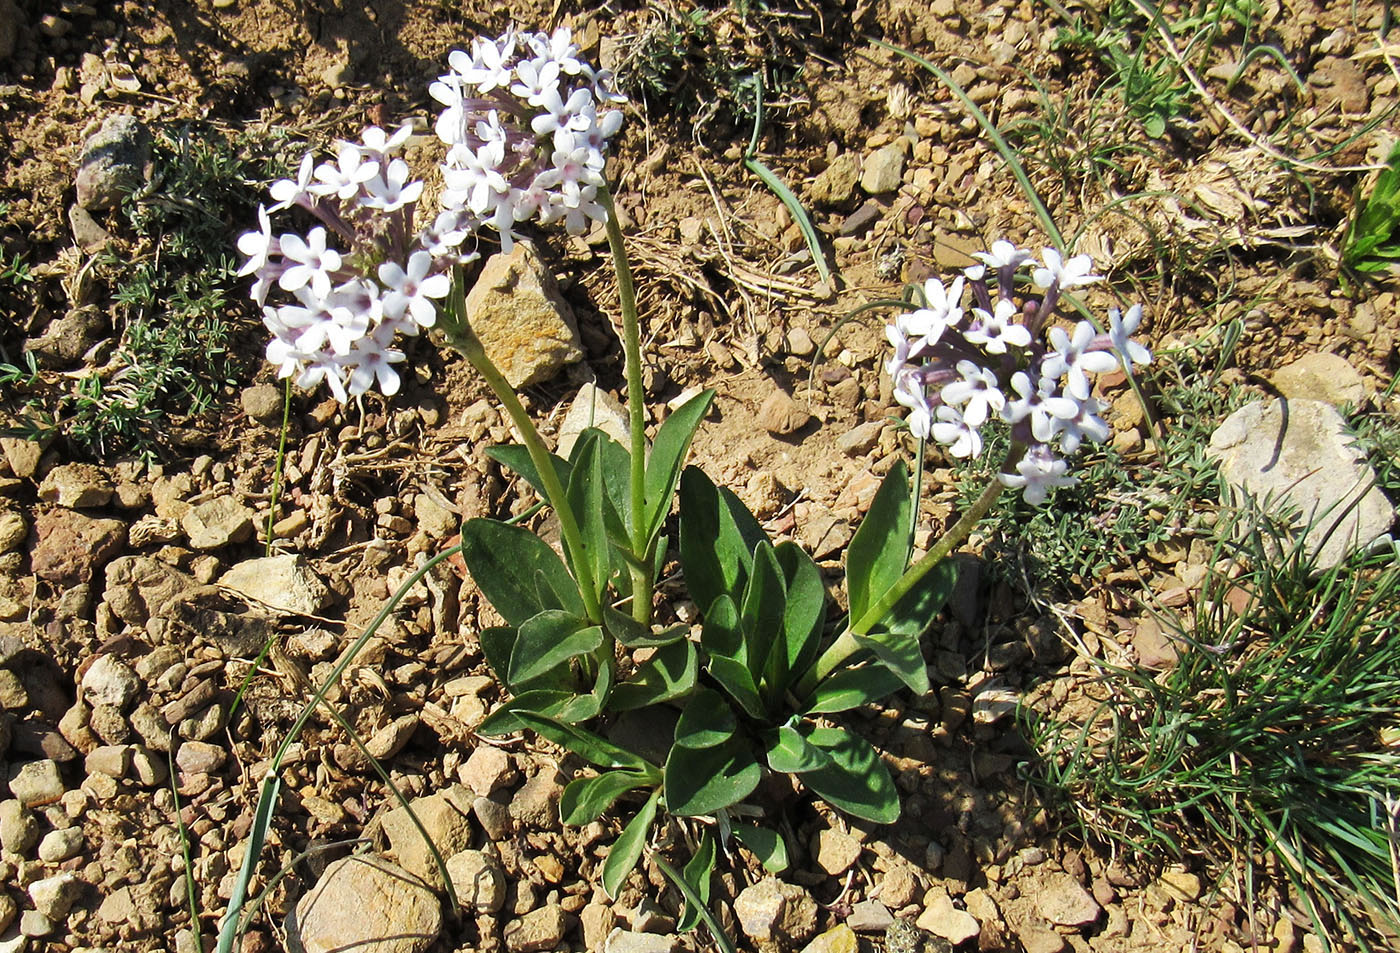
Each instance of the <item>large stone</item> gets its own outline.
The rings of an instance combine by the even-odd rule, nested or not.
[[[39,513],[35,521],[36,543],[30,558],[34,573],[49,582],[64,586],[91,581],[95,574],[127,544],[127,526],[119,520],[93,518],[63,508]]]
[[[538,953],[555,949],[562,941],[568,925],[567,916],[558,904],[547,904],[506,925],[502,934],[507,950],[511,953]]]
[[[1367,547],[1388,532],[1395,518],[1395,508],[1375,484],[1374,473],[1347,434],[1344,420],[1334,407],[1319,400],[1274,400],[1250,403],[1233,414],[1212,434],[1209,453],[1220,461],[1221,472],[1233,491],[1250,495],[1272,514],[1285,507],[1296,510],[1295,528],[1305,532],[1305,544],[1320,570],[1336,566],[1350,552]]]
[[[860,159],[855,153],[847,152],[836,156],[827,167],[814,178],[808,189],[808,196],[813,204],[824,206],[843,206],[850,202],[860,178]]]
[[[952,899],[946,891],[940,888],[934,888],[925,898],[925,908],[916,920],[916,925],[936,936],[943,937],[955,946],[978,935],[981,929],[979,921],[969,913],[954,906]]]
[[[734,912],[744,933],[759,944],[778,943],[801,944],[812,938],[816,934],[818,912],[816,902],[808,892],[800,887],[769,877],[743,890],[734,901]]]
[[[96,658],[82,676],[82,690],[91,705],[109,705],[121,710],[125,709],[140,689],[140,681],[130,666],[113,656],[104,654]]]
[[[188,536],[192,547],[201,550],[212,550],[247,541],[253,535],[255,512],[232,497],[216,497],[192,507],[181,519],[182,528]]]
[[[53,876],[35,881],[29,887],[29,894],[36,910],[51,921],[62,922],[81,894],[83,885],[74,873],[65,870]]]
[[[457,785],[450,789],[414,799],[411,803],[413,812],[443,858],[450,858],[468,848],[471,842],[472,830],[469,814],[471,797],[464,786]],[[407,871],[435,888],[443,887],[441,873],[423,836],[405,808],[400,807],[383,815],[382,827],[399,864]]]
[[[905,159],[905,144],[901,141],[884,146],[871,153],[865,160],[860,180],[861,187],[869,194],[876,195],[892,192],[898,189],[901,183]]]
[[[287,918],[288,948],[295,953],[329,953],[354,949],[366,953],[421,953],[434,943],[441,929],[442,915],[439,900],[428,887],[384,858],[373,855],[355,855],[335,861],[327,867],[313,888],[299,901],[293,914]]]
[[[308,615],[318,615],[330,599],[330,592],[300,554],[284,554],[247,560],[230,568],[219,580],[220,585],[233,590],[248,598],[284,612]]]
[[[118,556],[107,568],[103,598],[110,606],[115,615],[124,622],[138,626],[144,624],[151,615],[157,614],[182,594],[197,587],[194,577],[148,555]]]
[[[54,760],[46,759],[30,762],[13,768],[9,781],[9,788],[14,797],[26,806],[33,807],[55,803],[63,796],[64,788],[58,765]]]
[[[92,464],[72,463],[55,467],[49,471],[39,486],[38,493],[41,499],[71,508],[102,507],[111,500],[114,491],[112,482],[107,473]]]
[[[511,253],[491,256],[467,297],[467,314],[486,351],[512,386],[517,388],[548,380],[565,365],[582,360],[583,354],[574,316],[559,292],[553,277],[531,242],[516,242]]]
[[[1362,376],[1344,357],[1327,352],[1317,352],[1302,357],[1271,374],[1271,382],[1283,396],[1292,400],[1319,400],[1338,407],[1343,405],[1358,406],[1365,400],[1366,390]]]
[[[1079,928],[1094,923],[1102,912],[1102,908],[1090,893],[1074,878],[1066,873],[1051,872],[1045,875],[1035,885],[1033,896],[1037,911],[1047,920],[1059,926]]]
[[[496,857],[483,851],[473,850],[464,850],[450,857],[445,864],[459,903],[467,914],[494,914],[502,908],[506,894],[506,879],[501,863]]]
[[[590,382],[582,385],[559,427],[556,453],[567,460],[578,438],[584,430],[591,427],[601,430],[615,441],[625,447],[629,446],[629,425],[627,411],[616,399]]]
[[[78,205],[88,209],[104,209],[116,207],[123,198],[143,184],[151,150],[151,136],[144,124],[133,116],[109,116],[103,123],[101,129],[86,140],[79,161],[76,183]]]

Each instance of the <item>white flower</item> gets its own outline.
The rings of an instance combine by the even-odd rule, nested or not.
[[[515,71],[518,80],[510,86],[510,92],[524,100],[528,105],[538,107],[544,103],[546,91],[557,91],[560,78],[560,65],[552,60],[526,60],[518,64]]]
[[[336,164],[325,162],[316,167],[316,177],[320,183],[309,187],[312,193],[323,196],[335,195],[342,200],[348,200],[358,192],[361,186],[375,176],[379,170],[379,163],[375,161],[366,161],[365,156],[357,145],[350,143],[341,143]]]
[[[529,44],[537,56],[548,59],[564,72],[571,75],[576,75],[587,70],[587,66],[576,57],[580,49],[572,41],[571,30],[567,27],[559,27],[551,34],[538,33],[529,38]]]
[[[974,458],[980,455],[983,444],[978,430],[968,424],[962,415],[954,408],[944,405],[937,407],[936,415],[938,419],[931,427],[931,433],[934,440],[948,448],[949,454],[956,458]]]
[[[398,153],[411,135],[413,128],[412,123],[405,122],[390,136],[377,126],[368,126],[362,134],[362,149],[367,157],[379,161],[390,158]]]
[[[1096,330],[1089,321],[1081,321],[1076,326],[1072,340],[1062,328],[1056,327],[1049,331],[1049,341],[1054,350],[1045,356],[1041,368],[1041,375],[1057,380],[1063,377],[1068,378],[1065,388],[1066,394],[1080,401],[1088,400],[1090,394],[1090,385],[1086,373],[1105,373],[1118,367],[1118,359],[1105,350],[1089,350],[1098,336]]]
[[[1102,407],[1096,399],[1090,398],[1078,403],[1078,410],[1074,417],[1066,419],[1055,418],[1054,424],[1061,450],[1067,454],[1075,452],[1085,438],[1101,443],[1107,440],[1111,430],[1108,425],[1098,414]]]
[[[1032,281],[1038,288],[1048,288],[1054,285],[1063,290],[1090,284],[1101,280],[1101,276],[1089,274],[1092,267],[1092,260],[1088,254],[1081,254],[1062,262],[1061,255],[1055,249],[1045,248],[1042,252],[1044,267],[1036,268],[1032,275]]]
[[[392,396],[400,390],[401,380],[392,365],[405,360],[405,354],[390,347],[393,337],[393,329],[389,326],[383,326],[371,335],[361,340],[358,347],[350,354],[338,360],[349,371],[346,390],[350,396],[357,396],[366,392],[377,381],[381,392],[386,396]]]
[[[1038,507],[1045,501],[1048,491],[1053,488],[1074,485],[1078,480],[1065,475],[1069,466],[1064,460],[1058,459],[1042,444],[1030,448],[1016,465],[1017,474],[998,473],[998,478],[1003,485],[1009,488],[1023,488],[1026,501]]]
[[[302,158],[296,180],[284,179],[273,182],[270,188],[270,193],[275,202],[270,211],[279,211],[295,204],[307,204],[314,197],[310,189],[312,180],[314,161],[312,154],[308,153]]]
[[[484,217],[493,212],[499,198],[509,194],[510,185],[498,167],[504,160],[504,148],[502,142],[489,142],[474,151],[462,145],[453,149],[454,165],[443,169],[444,179],[447,187],[442,196],[443,205],[449,209],[462,205],[478,216]]]
[[[268,264],[269,255],[278,251],[278,244],[271,234],[271,225],[267,209],[260,204],[258,210],[259,231],[246,232],[240,236],[237,243],[238,250],[249,257],[236,275],[242,277],[261,270]]]
[[[570,93],[567,100],[563,99],[558,88],[543,91],[540,106],[544,111],[532,119],[531,127],[536,134],[541,135],[551,134],[560,129],[586,131],[592,122],[585,114],[585,110],[593,101],[590,89],[579,87]]]
[[[979,323],[964,333],[964,337],[968,342],[985,347],[989,354],[1005,354],[1008,346],[1025,347],[1031,343],[1031,336],[1028,329],[1012,320],[1019,314],[1014,302],[1000,298],[994,307],[994,312],[990,313],[980,308],[973,309]]]
[[[387,262],[379,266],[378,273],[381,283],[391,290],[384,298],[384,309],[386,316],[392,319],[402,318],[407,314],[418,327],[426,328],[434,326],[436,318],[436,307],[430,299],[447,297],[451,289],[451,278],[445,274],[427,275],[433,265],[433,257],[426,251],[416,251],[410,256],[406,270],[394,262]]]
[[[991,268],[998,269],[1009,267],[1015,268],[1033,259],[1030,253],[1017,248],[1014,244],[1006,240],[996,240],[989,251],[976,253],[972,256]]]
[[[284,291],[294,292],[308,285],[317,296],[324,298],[331,293],[331,274],[341,268],[342,260],[338,252],[327,247],[326,229],[318,226],[312,229],[305,240],[294,234],[282,235],[279,244],[284,258],[296,263],[284,271],[279,279],[279,285]]]
[[[388,212],[395,211],[416,202],[421,196],[425,184],[421,181],[408,181],[411,174],[408,164],[401,159],[394,159],[388,165],[384,175],[377,174],[365,183],[365,194],[360,201],[362,205]]]
[[[907,423],[912,434],[921,439],[927,439],[930,435],[933,411],[927,399],[921,378],[915,368],[907,368],[895,379],[893,394],[898,402],[911,410]]]
[[[1136,304],[1129,308],[1125,316],[1120,316],[1119,308],[1113,307],[1109,308],[1109,334],[1114,350],[1118,353],[1125,371],[1131,373],[1133,365],[1149,365],[1152,360],[1152,354],[1147,348],[1129,337],[1138,329],[1142,316],[1142,305]]]
[[[1073,400],[1054,395],[1055,380],[1041,377],[1034,387],[1027,372],[1019,371],[1011,377],[1010,386],[1020,397],[1008,401],[1002,411],[1003,419],[1015,425],[1029,416],[1031,433],[1034,439],[1043,443],[1048,442],[1054,434],[1056,421],[1073,419],[1079,412],[1079,404]]]
[[[473,41],[471,61],[467,68],[458,70],[466,82],[476,86],[478,93],[483,95],[499,87],[506,87],[510,84],[513,72],[510,63],[514,53],[515,38],[512,32],[508,32],[495,41],[480,36]]]
[[[943,387],[940,395],[944,403],[955,406],[965,405],[962,412],[963,418],[970,427],[979,428],[993,412],[1000,412],[1005,403],[1005,398],[999,388],[995,374],[969,360],[960,360],[956,367],[964,380],[951,382]]]

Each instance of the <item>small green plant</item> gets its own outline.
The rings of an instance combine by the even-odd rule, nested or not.
[[[1379,173],[1369,196],[1363,201],[1358,198],[1355,211],[1342,242],[1342,267],[1363,275],[1394,273],[1400,266],[1400,143],[1396,143],[1388,155],[1385,168]]]
[[[1264,879],[1268,866],[1278,870],[1322,936],[1380,950],[1400,924],[1400,907],[1392,865],[1396,808],[1400,795],[1400,552],[1356,556],[1321,573],[1284,517],[1247,503],[1238,513],[1221,514],[1214,556],[1243,573],[1212,572],[1191,615],[1165,624],[1177,650],[1178,662],[1165,674],[1098,663],[1092,695],[1102,704],[1082,723],[1025,711],[1030,736],[1041,754],[1038,777],[1059,804],[1074,805],[1085,832],[1159,858],[1203,857],[1218,870],[1242,872],[1247,883]]]

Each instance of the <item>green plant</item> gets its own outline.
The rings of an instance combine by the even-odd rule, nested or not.
[[[1358,554],[1333,569],[1319,571],[1283,516],[1246,502],[1239,511],[1220,514],[1213,563],[1234,566],[1234,572],[1212,571],[1191,614],[1163,621],[1177,649],[1178,662],[1164,674],[1096,662],[1090,695],[1100,703],[1089,717],[1072,722],[1026,709],[1026,724],[1041,756],[1037,778],[1058,802],[1076,807],[1081,825],[1092,837],[1118,842],[1155,858],[1197,856],[1254,884],[1274,865],[1322,936],[1380,949],[1400,924],[1391,854],[1400,775],[1400,553]]]
[[[1385,168],[1377,176],[1371,192],[1364,201],[1357,197],[1356,210],[1343,237],[1341,260],[1343,267],[1362,275],[1393,273],[1400,265],[1400,143],[1396,143],[1388,155]]]
[[[155,137],[151,184],[125,198],[119,210],[130,231],[132,249],[119,253],[108,250],[98,260],[98,271],[110,280],[112,311],[119,335],[112,368],[82,379],[56,406],[63,430],[74,442],[97,453],[128,449],[151,453],[160,444],[163,421],[172,415],[200,414],[211,407],[245,367],[234,341],[239,331],[253,323],[239,316],[232,303],[236,268],[226,251],[229,222],[246,216],[257,203],[253,185],[285,168],[280,139],[248,131],[230,135],[211,126],[192,125],[159,131]]]

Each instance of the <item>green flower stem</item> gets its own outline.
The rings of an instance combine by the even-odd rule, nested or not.
[[[598,198],[606,212],[606,229],[617,278],[623,325],[622,343],[624,347],[630,434],[630,506],[628,530],[635,560],[629,562],[632,582],[632,612],[634,620],[645,625],[650,623],[652,594],[651,561],[648,557],[648,528],[645,509],[646,440],[645,435],[644,395],[640,347],[640,331],[633,279],[610,189],[605,183],[598,191]]]
[[[822,654],[798,684],[795,693],[800,699],[809,696],[818,684],[847,661],[860,647],[854,636],[867,633],[886,616],[899,601],[929,572],[949,556],[953,549],[964,541],[978,522],[986,515],[1004,488],[995,474],[972,506],[954,523],[929,552],[907,570],[867,611],[861,618],[849,624],[845,630]],[[1024,448],[1013,446],[1009,461],[1020,456]]]
[[[439,325],[449,343],[466,357],[483,378],[506,410],[520,435],[543,484],[548,502],[554,507],[568,552],[575,557],[571,562],[590,623],[598,624],[602,619],[602,612],[590,567],[584,557],[583,540],[576,515],[570,505],[564,487],[560,484],[551,454],[545,447],[530,417],[512,387],[489,357],[466,317],[465,282],[461,267],[455,269],[450,308],[444,310]]]

